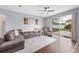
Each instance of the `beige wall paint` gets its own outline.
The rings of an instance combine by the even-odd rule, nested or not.
[[[0,14],[0,38],[3,38],[4,37],[5,29],[5,16]]]

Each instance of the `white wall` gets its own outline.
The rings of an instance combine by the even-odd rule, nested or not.
[[[22,31],[33,31],[35,26],[35,19],[38,19],[38,27],[40,30],[42,26],[43,27],[44,26],[44,22],[43,18],[31,15],[20,13],[6,10],[2,9],[0,9],[0,13],[4,15],[5,15],[5,30],[6,32],[13,29],[22,29]],[[24,22],[24,17],[27,17],[29,19],[29,23],[25,25]]]

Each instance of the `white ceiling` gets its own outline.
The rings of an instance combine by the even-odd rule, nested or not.
[[[47,15],[48,14],[41,14],[41,11],[38,10],[43,9],[44,9],[45,6],[48,6],[46,5],[22,5],[22,7],[18,7],[18,5],[0,5],[0,8],[13,11],[24,13],[37,16],[44,17],[48,17],[52,15],[56,15],[55,14],[63,12],[71,9],[78,8],[79,6],[79,5],[48,5],[50,8],[50,9],[54,9],[55,11],[56,12],[51,12]]]

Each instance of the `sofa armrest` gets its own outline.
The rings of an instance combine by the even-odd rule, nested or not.
[[[0,52],[14,52],[20,49],[23,49],[24,47],[24,42],[26,42],[22,40],[16,41],[18,40],[13,40],[13,42],[11,41],[6,42],[1,45],[0,48]]]
[[[0,46],[0,51],[2,51],[2,50],[14,47],[24,45],[24,43],[25,41],[23,36],[18,36],[20,37],[16,37],[14,40],[5,42],[1,45]]]
[[[3,47],[5,47],[11,45],[22,42],[24,42],[24,39],[20,38],[21,39],[17,39],[10,41],[4,42],[1,46],[0,44],[0,48]]]

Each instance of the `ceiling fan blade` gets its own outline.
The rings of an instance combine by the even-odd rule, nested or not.
[[[54,12],[56,10],[49,10],[46,12]]]

